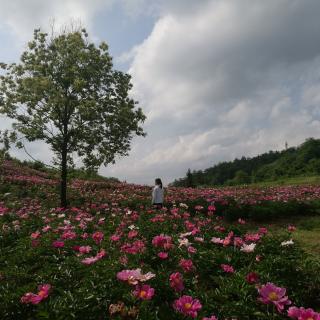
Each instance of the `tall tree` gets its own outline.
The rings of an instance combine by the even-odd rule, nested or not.
[[[54,163],[59,166],[61,173],[61,206],[65,207],[67,203],[67,181],[68,167],[73,164],[72,155],[78,156],[86,168],[97,170],[103,164],[115,163],[115,157],[127,155],[130,148],[130,143],[134,135],[145,136],[141,125],[145,118],[141,108],[136,108],[137,103],[129,96],[129,92],[132,87],[130,75],[113,69],[112,59],[108,52],[108,45],[103,42],[98,46],[89,42],[86,30],[66,32],[50,37],[39,29],[35,29],[33,41],[29,42],[27,50],[21,54],[20,63],[6,64],[2,63],[1,67],[6,73],[0,77],[0,112],[15,120],[13,128],[29,141],[43,140],[48,144],[55,155]]]

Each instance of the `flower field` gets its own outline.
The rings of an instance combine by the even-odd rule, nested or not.
[[[76,180],[70,181],[70,209],[57,208],[57,179],[33,169],[27,170],[9,162],[2,167],[0,198],[0,319],[7,319],[211,319],[291,319],[320,320],[320,263],[318,257],[306,253],[295,238],[295,225],[286,225],[280,233],[274,234],[267,223],[269,217],[311,214],[317,213],[320,194],[320,186],[306,186],[263,188],[190,189],[170,188],[166,191],[166,206],[158,211],[150,205],[150,187],[106,181],[92,181]],[[260,217],[255,228],[246,222],[256,214]]]

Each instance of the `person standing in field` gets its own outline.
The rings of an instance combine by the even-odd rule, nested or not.
[[[156,178],[155,181],[155,187],[153,188],[152,195],[152,204],[158,208],[158,209],[162,208],[163,204],[164,196],[164,192],[162,182],[160,178]]]

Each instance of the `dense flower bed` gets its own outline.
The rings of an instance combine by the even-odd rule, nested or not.
[[[319,260],[303,251],[294,236],[295,226],[288,225],[280,235],[271,235],[265,224],[253,230],[246,223],[245,218],[259,218],[263,220],[285,215],[306,214],[316,209],[319,201],[320,186],[257,188],[192,189],[172,188],[166,189],[166,207],[158,211],[150,206],[150,187],[123,183],[75,180],[70,181],[69,195],[73,206],[66,210],[54,207],[58,200],[55,181],[35,171],[26,172],[15,170],[9,165],[1,178],[0,195],[0,319],[207,319],[211,320],[274,319],[319,319],[320,297],[320,267]],[[10,179],[14,175],[27,178]]]
[[[207,319],[319,319],[319,302],[320,289],[319,262],[304,253],[294,239],[294,227],[290,226],[281,236],[270,236],[267,229],[262,226],[256,230],[248,230],[244,219],[233,225],[226,224],[217,214],[215,206],[200,208],[197,215],[191,215],[185,203],[170,209],[157,210],[145,207],[135,211],[114,204],[103,203],[66,210],[60,208],[48,209],[35,206],[18,210],[9,208],[2,202],[0,221],[1,229],[0,314],[2,319],[180,319],[188,318]]]

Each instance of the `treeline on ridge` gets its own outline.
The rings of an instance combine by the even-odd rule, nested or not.
[[[296,147],[291,147],[281,151],[270,151],[251,158],[245,157],[228,162],[222,162],[204,170],[196,170],[192,171],[189,169],[185,177],[176,180],[170,185],[185,187],[207,186],[222,185],[226,186],[256,183],[268,181],[274,181],[285,178],[320,175],[320,139],[309,138],[303,143]]]

